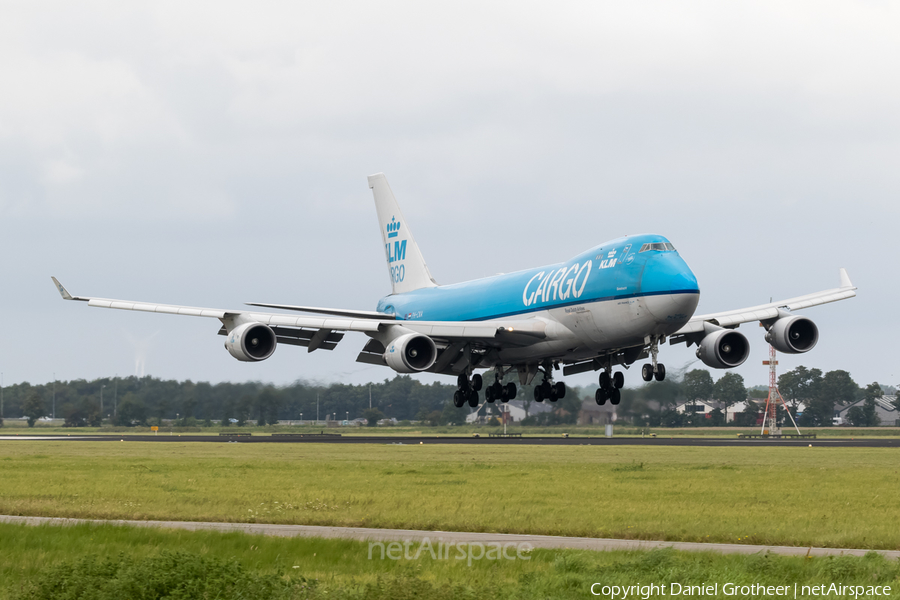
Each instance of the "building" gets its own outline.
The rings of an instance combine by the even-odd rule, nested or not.
[[[608,403],[603,405],[597,405],[596,401],[592,398],[585,398],[578,413],[577,424],[582,425],[601,424],[599,425],[611,424],[617,421],[616,406]]]
[[[725,422],[730,423],[734,421],[736,414],[745,412],[749,409],[753,412],[762,412],[765,405],[764,399],[761,406],[757,404],[753,407],[749,401],[739,402],[726,408],[723,404],[717,401],[697,400],[684,402],[677,405],[674,410],[680,414],[689,413],[707,415],[717,408],[722,411],[725,416]]]
[[[484,402],[466,417],[466,423],[487,423],[493,415],[500,419],[505,413],[507,423],[519,422],[528,416],[532,416],[544,413],[553,412],[557,406],[553,403],[547,402],[541,403],[530,401],[526,406],[526,402],[522,400],[512,400],[507,403],[490,403]],[[490,413],[488,407],[494,407],[503,414],[499,415]]]
[[[875,411],[880,421],[880,426],[900,426],[900,413],[894,404],[896,401],[897,396],[883,396],[875,399]],[[849,425],[847,415],[848,411],[852,408],[858,406],[861,408],[865,405],[865,400],[861,400],[848,405],[835,408],[835,424]]]

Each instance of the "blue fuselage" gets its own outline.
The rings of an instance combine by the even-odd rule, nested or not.
[[[657,235],[635,235],[614,240],[593,248],[567,261],[553,265],[461,283],[423,289],[384,297],[378,303],[378,311],[394,314],[401,320],[454,321],[481,321],[500,318],[528,318],[536,313],[573,306],[648,298],[654,296],[689,297],[693,300],[684,304],[692,313],[699,295],[698,283],[693,273],[665,237]],[[665,316],[674,324],[686,322],[692,315],[675,313]]]

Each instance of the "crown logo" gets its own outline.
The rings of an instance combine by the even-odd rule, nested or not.
[[[388,234],[388,238],[393,238],[398,236],[398,233],[402,223],[396,221],[395,217],[392,217],[392,221],[386,227],[387,232]]]

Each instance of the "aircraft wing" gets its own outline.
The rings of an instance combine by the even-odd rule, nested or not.
[[[792,311],[855,297],[857,288],[852,284],[846,270],[841,267],[840,272],[840,287],[766,304],[734,310],[702,315],[696,315],[682,328],[670,336],[670,344],[685,341],[694,334],[700,334],[704,332],[704,324],[708,323],[725,328],[734,328],[743,323],[779,318],[779,310],[785,310]]]
[[[63,299],[86,302],[88,306],[165,314],[215,318],[225,323],[237,321],[262,323],[273,327],[278,337],[278,342],[306,346],[312,351],[317,348],[333,349],[343,336],[335,332],[358,331],[374,336],[393,327],[398,327],[427,335],[436,341],[449,343],[469,341],[489,346],[505,343],[512,345],[527,345],[544,338],[544,322],[537,320],[510,320],[483,322],[425,321],[405,321],[387,317],[375,318],[373,313],[363,315],[366,311],[359,311],[359,318],[342,318],[336,315],[324,316],[298,316],[286,314],[173,305],[72,295],[56,278],[51,277]],[[317,343],[309,344],[310,339],[320,338]],[[342,314],[354,312],[334,309]],[[323,332],[318,336],[312,335],[316,332]],[[330,309],[317,309],[325,312]],[[303,330],[299,335],[296,329]]]
[[[371,311],[340,309],[316,307],[248,302],[247,305],[265,308],[274,308],[280,310],[297,311],[311,313],[358,318],[395,320],[395,315],[387,313]]]

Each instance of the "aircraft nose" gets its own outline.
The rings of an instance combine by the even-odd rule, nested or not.
[[[656,294],[648,298],[648,307],[653,315],[660,324],[671,325],[676,328],[688,321],[693,314],[699,302],[699,289],[696,277],[684,261],[675,254],[658,256],[658,263],[653,268]],[[646,286],[644,290],[649,291]]]
[[[695,292],[699,289],[697,280],[692,271],[688,268],[686,264],[683,264],[683,268],[674,269],[669,280],[669,290],[685,292],[691,291]]]
[[[646,292],[662,293],[671,292],[697,292],[699,288],[696,277],[683,259],[675,253],[662,253],[650,260],[642,275],[642,289]]]

